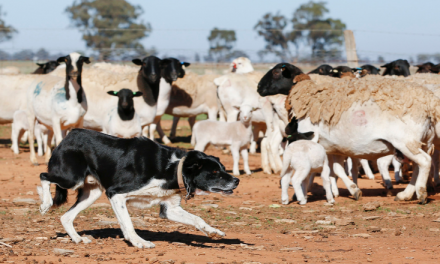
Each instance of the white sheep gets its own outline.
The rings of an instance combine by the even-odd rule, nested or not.
[[[252,111],[258,110],[248,105],[243,105],[237,108],[240,112],[240,121],[232,122],[226,122],[206,120],[198,122],[194,125],[191,143],[194,147],[195,150],[204,151],[209,143],[216,146],[230,146],[233,157],[233,175],[240,175],[238,166],[240,153],[240,151],[244,162],[244,170],[246,174],[250,175],[251,173],[248,162],[248,153],[247,149],[253,138],[252,127]]]
[[[254,71],[254,69],[251,63],[250,59],[249,59],[245,57],[238,57],[231,62],[230,66],[231,72],[239,73],[240,74],[245,73],[249,73]]]
[[[328,159],[324,147],[315,142],[307,140],[300,140],[290,143],[284,153],[283,168],[281,174],[281,182],[282,194],[281,199],[283,204],[288,204],[289,202],[288,190],[290,180],[292,184],[298,201],[302,205],[307,203],[307,198],[306,198],[308,186],[307,178],[310,177],[310,173],[321,173],[321,177],[323,182],[323,186],[325,190],[328,203],[332,204],[335,202],[332,194],[329,175],[330,175],[330,171]]]
[[[19,146],[18,142],[20,138],[21,139],[25,138],[24,142],[28,138],[23,136],[23,134],[28,131],[29,127],[28,118],[26,112],[22,110],[19,110],[14,113],[13,117],[13,121],[11,127],[11,141],[12,143],[11,148],[15,154],[19,154]],[[38,156],[43,156],[44,150],[46,149],[49,137],[52,137],[52,132],[45,126],[41,124],[36,119],[35,123],[35,127],[34,134],[36,138],[38,149]],[[32,144],[29,145],[32,147]]]
[[[103,133],[123,138],[130,138],[137,137],[141,135],[142,129],[139,116],[135,113],[133,98],[136,97],[142,96],[142,92],[133,92],[132,90],[124,88],[117,92],[115,91],[108,91],[107,94],[118,97],[118,102],[117,106],[113,107],[107,114],[104,121],[103,128]]]

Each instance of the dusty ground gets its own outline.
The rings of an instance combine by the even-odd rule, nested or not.
[[[9,148],[8,126],[0,128],[0,241],[13,247],[0,245],[0,263],[296,263],[300,262],[317,263],[326,262],[349,263],[440,263],[440,222],[434,221],[440,218],[440,196],[430,196],[430,202],[423,206],[413,202],[394,202],[392,197],[386,197],[378,174],[375,180],[360,179],[359,185],[363,191],[363,200],[354,201],[340,181],[341,197],[336,198],[336,206],[326,206],[321,181],[317,179],[306,206],[301,206],[294,202],[288,205],[280,205],[279,175],[263,175],[259,165],[259,155],[250,155],[251,176],[240,176],[240,184],[234,195],[225,197],[220,195],[199,196],[181,205],[188,211],[201,217],[211,225],[225,232],[227,236],[220,240],[211,240],[194,228],[158,218],[159,208],[155,207],[147,210],[131,209],[132,218],[139,235],[157,245],[155,249],[138,250],[124,241],[113,212],[104,196],[92,207],[82,212],[75,221],[76,231],[93,239],[93,243],[87,245],[71,243],[59,221],[60,216],[75,202],[75,192],[69,192],[69,205],[53,210],[43,217],[38,211],[39,202],[36,190],[40,173],[46,170],[46,165],[30,166],[28,148],[22,146],[20,155],[14,155]],[[219,157],[228,170],[232,170],[232,157],[212,148],[208,153]],[[372,211],[363,211],[363,205],[374,201],[382,202],[381,206]],[[73,250],[67,256],[55,255],[55,249]],[[182,137],[177,145],[188,148],[189,137]],[[188,135],[188,128],[184,127],[179,131],[179,135]],[[395,185],[395,194],[407,185]],[[42,164],[44,158],[38,158]]]

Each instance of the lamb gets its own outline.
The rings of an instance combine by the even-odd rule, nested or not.
[[[45,74],[49,73],[53,71],[60,65],[59,62],[55,61],[49,61],[45,63],[35,63],[40,67],[36,69],[32,74]]]
[[[250,175],[251,173],[248,162],[248,153],[247,149],[253,138],[252,127],[252,111],[258,110],[248,105],[242,105],[236,108],[240,110],[240,121],[232,122],[226,122],[206,120],[198,122],[194,125],[191,143],[194,147],[194,150],[196,150],[204,152],[209,143],[216,146],[230,146],[233,157],[233,175],[240,175],[238,166],[239,160],[239,153],[240,151],[244,162],[244,170],[246,174]]]
[[[231,72],[242,74],[245,73],[249,73],[254,71],[254,69],[251,63],[250,59],[249,59],[245,57],[238,57],[231,62],[230,66]]]
[[[135,113],[133,98],[142,96],[142,92],[133,92],[132,90],[124,88],[117,92],[115,91],[108,91],[107,94],[118,97],[118,105],[109,111],[104,121],[103,132],[110,135],[123,138],[130,138],[137,137],[141,136],[142,128],[140,122],[139,116]]]
[[[281,174],[281,182],[282,194],[281,196],[282,204],[288,205],[289,203],[288,189],[290,180],[294,188],[296,197],[300,205],[303,205],[307,203],[307,197],[306,199],[308,185],[307,178],[310,177],[310,173],[321,173],[321,177],[323,182],[323,186],[325,190],[328,203],[333,204],[335,201],[332,194],[329,175],[330,175],[330,169],[326,151],[323,146],[315,142],[307,140],[299,140],[289,144],[284,153],[283,168]]]
[[[27,92],[27,106],[26,113],[28,117],[29,127],[29,142],[34,142],[34,133],[35,119],[48,127],[52,128],[55,138],[56,146],[60,143],[63,137],[62,130],[66,130],[76,127],[82,127],[83,118],[87,110],[87,100],[81,83],[82,67],[84,63],[90,63],[89,58],[74,52],[64,57],[60,57],[57,61],[66,63],[66,71],[64,80],[58,77],[47,75],[36,76],[32,83],[29,86]],[[30,148],[30,159],[33,164],[38,164],[35,154],[34,148]],[[46,161],[49,161],[51,154],[50,148],[47,147],[45,155]]]
[[[14,113],[12,126],[11,127],[12,132],[11,135],[11,141],[12,143],[11,148],[15,154],[19,154],[19,146],[18,141],[29,128],[28,122],[28,118],[26,112],[22,110],[19,110]],[[36,120],[35,123],[35,129],[34,133],[36,138],[38,149],[38,156],[43,156],[44,151],[47,147],[47,143],[52,137],[52,133],[45,126],[41,124]]]
[[[343,180],[351,194],[358,200],[361,196],[361,192],[353,182],[349,180],[343,168],[343,157],[348,156],[360,158],[372,159],[391,154],[397,149],[418,165],[419,169],[418,175],[407,188],[396,196],[396,200],[410,200],[415,191],[420,202],[425,204],[427,198],[426,185],[431,164],[431,158],[429,154],[433,151],[432,142],[434,138],[434,124],[438,124],[440,116],[440,99],[436,98],[433,93],[421,86],[411,83],[371,76],[347,81],[343,80],[318,85],[311,81],[303,81],[292,87],[285,80],[275,79],[271,70],[260,80],[258,92],[263,96],[283,93],[291,87],[288,102],[292,107],[290,114],[297,117],[299,121],[299,132],[314,131],[315,135],[313,140],[320,143],[326,150],[328,154],[334,154],[334,173]],[[281,69],[283,65],[278,64],[275,68]],[[287,64],[283,66],[293,68]]]

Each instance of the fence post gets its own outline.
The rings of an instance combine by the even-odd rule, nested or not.
[[[358,65],[358,59],[356,49],[356,45],[354,35],[352,30],[345,30],[344,33],[345,44],[347,61],[349,67],[354,68],[360,67]]]

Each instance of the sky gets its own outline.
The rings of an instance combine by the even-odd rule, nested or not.
[[[138,0],[128,0],[131,4],[140,5],[144,11],[141,19],[151,24],[153,30],[150,36],[141,41],[145,48],[155,47],[161,56],[176,56],[180,54],[193,58],[195,53],[205,54],[209,47],[208,36],[211,29],[215,27],[235,30],[237,35],[236,49],[243,50],[252,56],[259,50],[263,49],[265,44],[253,29],[258,20],[267,12],[278,12],[290,18],[295,10],[307,0],[274,1],[252,0],[192,0],[186,1],[178,0],[144,1]],[[400,58],[416,57],[418,53],[440,53],[440,30],[436,22],[440,8],[440,0],[372,0],[364,1],[342,0],[329,0],[326,5],[330,11],[327,15],[332,18],[339,18],[354,32],[359,57],[369,57],[374,60],[380,55],[389,60]],[[51,53],[78,51],[90,52],[85,45],[80,32],[71,26],[68,16],[63,10],[74,1],[62,0],[0,0],[1,10],[7,14],[3,17],[7,24],[14,26],[19,32],[11,41],[0,43],[0,48],[11,53],[24,49],[38,50],[43,47]],[[305,45],[301,48],[300,53],[310,53],[310,47]]]

